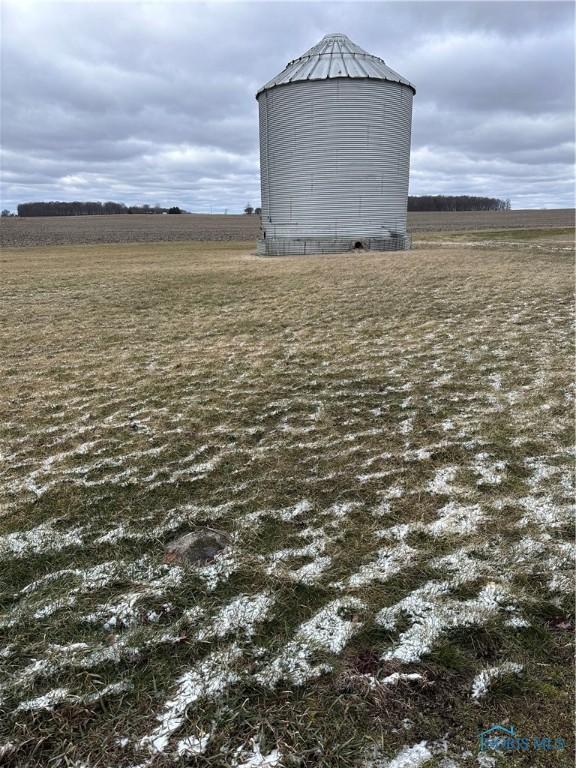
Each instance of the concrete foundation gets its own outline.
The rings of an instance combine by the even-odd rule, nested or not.
[[[384,238],[360,238],[356,239],[318,238],[274,238],[268,239],[260,238],[257,242],[257,255],[264,256],[278,256],[324,254],[370,251],[386,251],[409,250],[411,246],[411,237],[407,234],[399,234]]]

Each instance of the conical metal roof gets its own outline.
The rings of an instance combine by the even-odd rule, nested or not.
[[[415,92],[415,88],[411,83],[385,64],[384,60],[368,53],[349,39],[345,34],[334,33],[327,35],[318,43],[301,56],[289,62],[282,72],[259,89],[257,96],[264,91],[280,85],[301,81],[337,78],[352,78],[377,79],[401,83],[408,86]]]

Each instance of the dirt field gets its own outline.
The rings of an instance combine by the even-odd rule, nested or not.
[[[517,230],[512,238],[499,231],[453,235],[424,233],[412,252],[262,260],[252,256],[246,242],[95,245],[4,250],[0,286],[0,328],[4,377],[0,397],[0,764],[20,768],[258,768],[470,768],[572,766],[573,508],[572,238],[558,230]],[[204,526],[226,533],[229,545],[206,564],[179,563],[164,557],[167,542]],[[529,751],[507,753],[501,760],[479,751],[479,732],[499,722],[529,741]],[[190,217],[149,217],[141,226],[187,226]],[[86,221],[58,219],[32,223],[76,228]],[[124,223],[113,218],[86,222],[89,229]],[[533,740],[550,737],[551,752],[536,748]],[[545,220],[531,212],[531,227]]]
[[[252,241],[257,238],[259,227],[259,218],[255,216],[231,215],[117,215],[111,216],[50,217],[44,218],[0,218],[0,245],[14,247],[125,242],[202,241]],[[574,209],[562,209],[558,210],[533,211],[437,213],[409,213],[409,231],[416,232],[533,228],[574,227]]]

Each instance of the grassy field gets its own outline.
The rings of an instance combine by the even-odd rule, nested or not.
[[[412,252],[259,260],[245,242],[115,244],[3,250],[0,312],[3,373],[1,394],[0,631],[0,764],[23,768],[163,768],[173,766],[344,768],[572,766],[573,530],[572,510],[573,408],[572,352],[573,232],[541,231],[422,235]],[[227,533],[232,544],[209,565],[166,563],[164,548],[171,539],[204,525]],[[565,750],[479,754],[479,732],[496,723],[515,726],[517,737],[564,737]]]
[[[121,243],[119,242],[222,241],[253,241],[258,237],[260,222],[259,216],[235,215],[125,215],[61,217],[0,218],[0,245],[6,247],[23,247],[52,245]],[[506,212],[417,212],[408,214],[408,228],[410,232],[421,232],[522,229],[529,228],[545,229],[575,227],[575,209],[552,209],[548,210],[518,210]]]

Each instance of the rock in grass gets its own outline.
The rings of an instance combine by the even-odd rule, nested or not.
[[[217,554],[225,549],[230,544],[229,537],[223,532],[207,528],[204,528],[184,535],[168,543],[165,548],[165,562],[180,562],[186,564],[200,564],[212,561]]]

